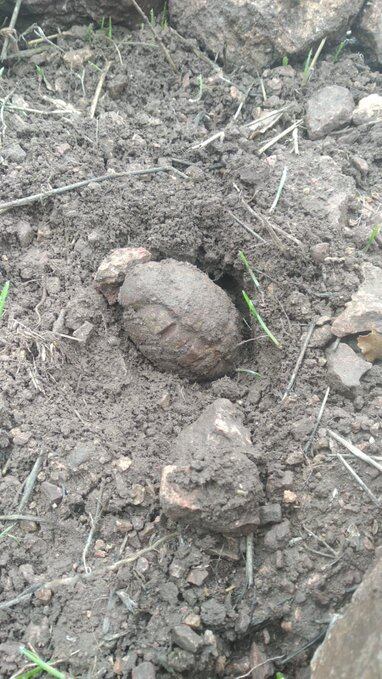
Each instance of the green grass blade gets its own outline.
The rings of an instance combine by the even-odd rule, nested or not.
[[[239,251],[239,258],[240,258],[248,273],[252,281],[257,289],[260,289],[260,285],[246,257],[242,251]]]
[[[281,348],[281,344],[275,337],[271,332],[257,311],[252,301],[249,297],[245,291],[242,291],[243,297],[245,301],[252,316],[255,318],[259,325],[273,343],[279,348]]]
[[[32,678],[37,677],[41,676],[42,672],[41,668],[37,667],[29,669],[21,674],[17,675],[17,679],[34,679]]]
[[[3,316],[5,304],[8,296],[10,283],[8,280],[4,285],[2,291],[1,289],[0,298],[0,320],[2,316]]]
[[[235,370],[237,371],[235,372],[248,374],[255,377],[259,377],[260,379],[261,375],[259,373],[250,369],[240,368],[239,368]]]
[[[284,167],[280,181],[277,190],[275,198],[269,210],[269,213],[273,213],[276,208],[280,199],[283,190],[287,177],[288,169],[287,171],[287,166],[284,166]]]
[[[34,663],[39,669],[44,670],[48,674],[53,677],[57,679],[67,679],[66,675],[50,665],[39,657],[37,654],[29,650],[24,646],[20,646],[20,651],[29,661]]]
[[[346,44],[346,40],[343,40],[337,47],[333,57],[333,63],[336,63],[338,60],[340,55],[344,48]]]
[[[307,56],[306,60],[304,64],[304,71],[303,69],[304,78],[307,77],[310,69],[311,61],[313,51],[311,47]]]
[[[380,232],[382,227],[382,224],[381,224],[374,226],[370,233],[369,237],[368,237],[364,251],[367,252],[373,243],[374,243]],[[0,316],[1,318],[1,314],[0,312]]]

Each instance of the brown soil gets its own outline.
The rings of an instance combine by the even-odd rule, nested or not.
[[[143,660],[154,662],[158,677],[236,677],[247,671],[250,645],[256,641],[268,657],[283,656],[274,666],[290,677],[308,676],[309,658],[333,613],[346,603],[370,564],[381,536],[377,509],[332,453],[325,427],[330,427],[371,453],[379,451],[382,369],[376,363],[351,397],[332,390],[311,452],[303,454],[327,386],[325,351],[331,334],[316,330],[290,396],[282,400],[310,321],[337,315],[359,283],[361,262],[380,260],[378,246],[363,250],[379,202],[382,125],[349,127],[320,142],[309,142],[303,129],[299,133],[299,156],[294,155],[290,135],[259,157],[258,148],[304,113],[306,98],[324,83],[346,85],[356,100],[381,86],[382,76],[369,70],[361,54],[344,52],[336,65],[330,53],[323,57],[307,88],[301,87],[301,64],[264,71],[267,109],[290,105],[281,122],[259,139],[251,139],[243,126],[264,103],[257,76],[238,69],[224,77],[166,29],[161,33],[181,73],[175,76],[148,33],[114,29],[113,43],[100,32],[59,39],[60,52],[44,52],[32,58],[10,62],[0,82],[1,97],[11,95],[17,106],[49,111],[71,105],[79,111],[45,115],[17,110],[3,112],[0,198],[3,202],[107,172],[171,164],[189,177],[171,173],[111,180],[0,214],[1,283],[11,280],[10,295],[0,329],[1,514],[17,513],[24,482],[39,455],[42,461],[33,492],[21,513],[41,517],[45,521],[20,521],[0,540],[0,677],[9,677],[24,665],[19,646],[30,641],[44,659],[65,659],[58,667],[76,677],[129,677],[131,668]],[[158,259],[170,257],[195,264],[228,292],[242,314],[241,289],[251,287],[237,254],[243,249],[262,283],[257,308],[283,346],[280,351],[255,327],[255,341],[242,344],[239,367],[259,371],[261,378],[236,372],[215,381],[199,384],[156,369],[124,334],[121,308],[111,307],[93,287],[93,277],[101,260],[113,247],[146,246]],[[239,404],[252,437],[267,503],[282,503],[283,523],[256,532],[254,546],[254,588],[246,588],[244,539],[205,535],[164,520],[158,501],[161,467],[174,463],[172,444],[182,429],[197,419],[205,407],[221,396]],[[173,646],[171,630],[191,613],[201,615],[200,635],[211,629],[217,639],[194,656]],[[112,62],[94,120],[89,120],[89,106],[106,59]],[[350,460],[377,497],[382,491],[382,478],[369,467]],[[53,333],[54,329],[68,336],[86,320],[96,326],[85,346]],[[91,48],[90,60],[76,72],[64,58],[67,50]],[[175,532],[174,536],[130,563],[109,571],[107,567]],[[87,556],[87,578],[82,556],[102,490],[102,510]],[[289,173],[279,204],[271,216],[269,212],[285,164]],[[328,242],[330,261],[315,262],[311,247]],[[200,587],[188,581],[189,570],[200,566],[209,573]],[[229,124],[225,137],[199,149],[192,148]],[[259,243],[233,220],[231,212],[266,239]],[[261,215],[299,241],[269,231]],[[72,576],[74,581],[54,583],[40,592],[33,585]],[[246,92],[253,83],[237,121],[238,91]],[[370,172],[361,175],[353,156],[366,159]],[[256,209],[257,219],[243,207],[242,196]],[[52,483],[63,499],[47,498]],[[32,585],[26,597],[11,602]],[[250,338],[243,322],[243,338]]]

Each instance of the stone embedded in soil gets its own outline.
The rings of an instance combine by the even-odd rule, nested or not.
[[[207,578],[209,573],[207,569],[202,569],[196,568],[192,570],[191,570],[187,577],[187,582],[196,586],[200,587]]]
[[[11,162],[20,163],[24,161],[26,157],[26,153],[19,144],[16,143],[5,146],[1,149],[1,156],[7,161]]]
[[[282,509],[280,504],[275,503],[273,504],[268,504],[261,507],[259,511],[261,525],[265,525],[273,523],[278,523],[282,521]]]
[[[332,325],[332,333],[338,337],[364,332],[370,332],[373,328],[378,332],[382,333],[382,269],[366,262],[362,267],[363,280],[358,289],[353,295],[351,301],[347,304],[345,309],[335,320]]]
[[[382,676],[381,640],[382,636],[382,554],[378,555],[376,563],[364,578],[342,616],[338,616],[328,630],[325,640],[317,650],[311,662],[312,679],[327,679],[332,676],[338,679],[346,679],[350,677],[366,679],[375,679]]]
[[[132,679],[155,679],[156,675],[155,666],[150,662],[146,661],[135,667],[132,671]]]
[[[355,105],[353,98],[349,90],[345,87],[334,85],[329,85],[322,88],[313,94],[307,102],[306,119],[307,130],[310,139],[315,140],[320,139],[351,121]]]
[[[251,646],[250,653],[250,667],[254,668],[250,675],[250,679],[267,679],[274,676],[274,667],[272,662],[270,661],[267,662],[267,657],[256,642],[253,642]]]
[[[40,486],[42,491],[49,501],[53,503],[57,503],[61,502],[63,495],[62,491],[60,487],[47,481],[43,481]]]
[[[208,276],[190,264],[169,259],[155,262],[138,263],[127,269],[125,280],[119,292],[119,300],[124,309],[124,325],[129,336],[141,352],[155,365],[162,370],[176,372],[187,377],[202,380],[206,380],[221,376],[232,369],[236,348],[241,339],[239,328],[239,315],[233,303],[224,290],[211,281]]]
[[[34,238],[34,231],[30,223],[22,219],[17,225],[16,230],[17,236],[21,247],[28,247],[32,242]]]
[[[290,528],[290,524],[289,520],[284,520],[283,522],[274,526],[265,534],[264,541],[265,546],[273,550],[278,549],[285,546],[290,537],[291,533]]]
[[[94,329],[94,324],[90,323],[89,321],[85,321],[82,325],[73,332],[73,336],[82,344],[86,344],[90,337]]]
[[[312,348],[322,348],[326,346],[330,342],[333,340],[333,335],[330,324],[328,323],[324,325],[315,329],[312,335],[309,345]]]
[[[213,598],[212,598],[202,603],[200,611],[202,621],[206,626],[211,627],[220,627],[224,623],[226,616],[226,610],[224,605]]]
[[[188,625],[183,624],[175,626],[172,631],[172,636],[174,643],[178,645],[181,648],[192,653],[197,653],[200,648],[203,644],[202,638],[192,630]]]
[[[375,93],[362,98],[359,102],[353,113],[353,124],[358,125],[367,124],[373,122],[382,122],[382,96]]]
[[[380,0],[369,0],[364,6],[360,21],[357,22],[355,29],[357,37],[372,61],[378,65],[382,65],[382,4]]]
[[[340,343],[336,350],[327,350],[327,357],[328,379],[331,386],[340,390],[344,390],[355,388],[360,386],[360,379],[373,365],[366,361],[359,355],[355,353],[351,347],[344,343]]]
[[[241,423],[238,407],[225,399],[219,399],[209,406],[195,422],[183,430],[176,441],[170,455],[178,464],[163,467],[161,482],[160,499],[163,512],[171,518],[196,527],[203,531],[227,534],[244,534],[252,531],[260,524],[259,505],[263,499],[263,490],[256,465],[251,458],[255,453],[249,433]]]
[[[169,4],[170,16],[174,25],[184,36],[194,38],[209,51],[227,63],[233,63],[241,67],[244,63],[250,71],[270,64],[285,55],[298,54],[305,54],[312,45],[324,37],[342,35],[363,4],[363,0],[325,0],[325,3],[309,2],[298,2],[285,4],[285,0],[243,0],[190,0],[186,3],[182,0],[171,0]]]
[[[137,248],[121,248],[111,251],[102,261],[95,276],[95,286],[106,298],[109,304],[115,304],[118,300],[118,296],[119,290],[124,280],[128,268],[137,262],[148,262],[151,258],[151,253],[143,247]]]

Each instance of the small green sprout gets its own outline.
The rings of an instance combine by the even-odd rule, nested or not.
[[[303,76],[303,80],[306,81],[309,79],[310,66],[311,64],[313,50],[311,48],[304,63]]]
[[[191,102],[195,103],[201,100],[203,95],[204,85],[203,75],[199,74],[197,77],[198,89],[198,93],[196,97],[196,98],[188,100]]]
[[[108,25],[107,27],[106,34],[109,39],[112,39],[113,37],[113,31],[112,20],[110,16],[109,18]]]
[[[239,258],[240,258],[248,273],[253,283],[257,289],[260,289],[260,285],[250,265],[248,260],[245,255],[242,251],[239,251]]]
[[[86,31],[85,37],[84,39],[86,43],[90,44],[93,42],[94,38],[94,29],[93,24],[89,24]]]
[[[380,232],[382,227],[382,224],[378,224],[372,229],[368,237],[364,251],[367,252],[373,243],[374,243]]]
[[[149,18],[150,16],[149,20],[152,27],[154,28],[156,24],[156,20],[153,8],[150,9]]]
[[[55,668],[48,663],[41,659],[39,655],[36,653],[27,649],[25,646],[20,646],[20,651],[30,662],[34,663],[37,667],[32,669],[33,671],[37,670],[41,671],[42,670],[51,676],[57,679],[66,679],[66,675]],[[25,673],[18,679],[28,679],[32,676],[36,676],[36,672],[32,675],[29,673]]]
[[[256,308],[253,302],[243,289],[242,294],[251,315],[254,317],[261,328],[267,335],[272,342],[279,348],[281,348],[281,344],[275,337],[271,332],[261,317]]]
[[[169,15],[168,4],[167,0],[165,1],[162,12],[161,24],[161,28],[163,29],[167,29],[169,24]]]
[[[309,80],[312,73],[317,63],[319,57],[325,45],[326,41],[326,37],[321,40],[321,41],[313,57],[312,56],[313,52],[311,47],[304,65],[303,78],[303,85],[306,85]]]
[[[1,319],[4,313],[5,306],[9,291],[10,282],[8,280],[4,285],[0,293],[0,319]]]
[[[346,45],[348,41],[346,39],[342,41],[341,41],[339,45],[337,47],[333,57],[333,63],[336,63],[338,60],[341,53]]]
[[[281,672],[276,672],[275,677],[275,679],[287,679],[285,675]]]
[[[286,67],[287,65],[288,67],[289,61],[288,57],[286,54],[284,57],[283,55],[282,62],[282,66]]]

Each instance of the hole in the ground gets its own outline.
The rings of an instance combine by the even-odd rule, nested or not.
[[[205,271],[213,281],[226,292],[238,310],[239,314],[243,319],[243,338],[248,339],[251,334],[250,330],[251,326],[251,322],[247,307],[243,298],[242,292],[244,288],[244,282],[242,276],[236,272],[232,273],[225,271],[216,272],[216,268],[214,272]]]

